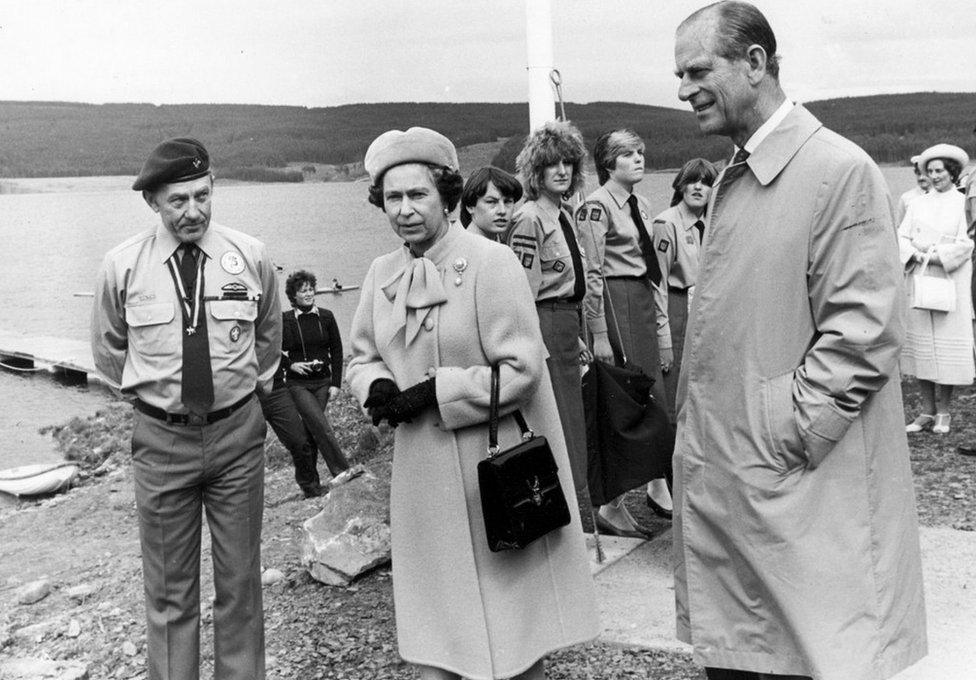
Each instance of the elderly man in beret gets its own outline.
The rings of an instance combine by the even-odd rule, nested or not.
[[[267,428],[254,392],[269,389],[280,356],[281,316],[275,270],[262,242],[211,222],[213,182],[207,150],[195,139],[179,138],[165,141],[153,150],[133,186],[160,219],[160,223],[115,247],[105,257],[98,280],[91,327],[93,353],[98,371],[132,400],[136,415],[132,441],[135,494],[139,517],[147,616],[148,677],[152,680],[196,680],[199,676],[199,573],[202,508],[206,510],[210,530],[214,577],[214,677],[219,680],[264,679],[264,640],[260,564],[260,546],[263,505],[263,445]]]

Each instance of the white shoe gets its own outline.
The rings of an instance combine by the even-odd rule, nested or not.
[[[943,434],[947,434],[950,430],[950,422],[951,418],[950,414],[944,413],[938,413],[935,417],[935,423],[932,429],[932,433]]]
[[[927,414],[921,414],[911,423],[905,427],[906,433],[917,433],[925,430],[932,429],[935,422],[935,417]]]

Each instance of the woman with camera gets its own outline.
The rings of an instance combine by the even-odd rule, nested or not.
[[[294,309],[283,313],[282,362],[286,369],[286,384],[304,423],[333,476],[332,486],[343,483],[363,472],[362,466],[351,466],[341,449],[325,413],[328,400],[337,395],[341,386],[343,359],[342,342],[335,318],[331,311],[314,305],[317,279],[311,272],[299,270],[289,275],[286,281],[286,294]]]

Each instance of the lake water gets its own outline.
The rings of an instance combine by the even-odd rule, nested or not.
[[[104,252],[133,234],[156,225],[156,218],[137,193],[125,188],[132,178],[86,178],[77,180],[30,180],[17,184],[23,190],[47,193],[0,193],[0,237],[4,258],[0,282],[0,330],[31,336],[47,335],[87,341],[92,299],[74,293],[91,291]],[[300,267],[314,272],[325,286],[335,277],[348,285],[360,284],[372,259],[399,246],[383,213],[367,203],[365,182],[285,185],[218,185],[214,200],[214,219],[265,241],[277,265],[281,266],[282,305],[288,306],[283,294],[284,277]],[[0,468],[36,462],[60,460],[48,437],[36,433],[39,426],[62,423],[75,415],[91,414],[108,401],[108,393],[98,388],[71,388],[58,385],[46,374],[27,376],[0,370],[0,400],[9,405],[0,415]],[[648,174],[637,190],[648,198],[655,214],[668,206],[673,173]],[[318,295],[318,303],[333,310],[346,336],[358,301],[358,291],[338,295]],[[913,185],[911,168],[884,168],[894,196]]]
[[[53,193],[0,194],[0,238],[5,260],[0,278],[0,317],[3,330],[29,336],[44,335],[87,340],[92,299],[74,294],[93,290],[95,276],[105,251],[132,235],[155,225],[158,217],[148,209],[138,193],[128,190],[112,189]],[[278,267],[284,308],[289,308],[283,293],[285,275],[298,268],[308,269],[316,274],[322,287],[335,277],[347,285],[360,284],[372,259],[399,246],[384,214],[367,202],[367,184],[358,182],[216,186],[213,219],[264,241]],[[671,173],[647,174],[636,190],[648,198],[655,214],[669,205]],[[319,295],[318,303],[333,310],[342,330],[347,333],[358,301],[358,291],[337,295]],[[913,181],[910,167],[884,168],[894,197],[910,187]]]

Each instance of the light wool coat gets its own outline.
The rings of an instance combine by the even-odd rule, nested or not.
[[[551,650],[594,638],[599,632],[592,579],[588,567],[565,444],[545,362],[544,348],[531,292],[518,260],[508,248],[454,226],[419,259],[403,248],[374,260],[366,277],[351,336],[353,356],[347,373],[353,392],[362,403],[375,379],[390,378],[402,389],[435,375],[438,407],[396,428],[391,505],[394,598],[400,656],[410,662],[443,668],[473,679],[505,678],[523,671]],[[520,407],[530,426],[549,440],[572,516],[571,524],[542,538],[520,551],[490,553],[486,543],[476,467],[486,456],[490,363],[500,362],[500,403],[503,414]],[[513,417],[503,417],[498,438],[503,449],[520,440]],[[407,298],[416,304],[447,298],[441,305],[407,307],[406,325],[395,300],[408,292],[407,277],[412,277]]]
[[[818,680],[879,680],[890,677],[926,654],[925,619],[916,514],[903,417],[897,362],[903,334],[901,270],[887,189],[878,168],[859,147],[830,131],[801,106],[796,106],[748,158],[748,168],[716,206],[713,192],[682,365],[674,468],[676,484],[676,589],[679,638],[693,645],[696,660],[707,666],[812,677]]]
[[[916,309],[911,306],[917,274],[921,272],[921,264],[916,262],[907,266],[906,291],[907,319],[906,341],[901,360],[901,368],[905,374],[944,385],[967,385],[972,383],[976,369],[974,365],[971,286],[973,242],[968,236],[964,212],[964,197],[954,189],[943,192],[933,190],[912,201],[898,230],[901,260],[906,266],[915,254],[923,256],[933,247],[939,259],[939,264],[929,264],[925,275],[946,278],[953,282],[956,295],[956,308],[951,313]]]

